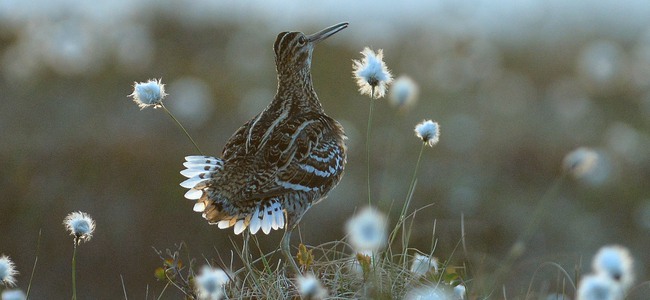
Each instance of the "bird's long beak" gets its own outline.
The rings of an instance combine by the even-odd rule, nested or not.
[[[321,41],[325,39],[346,28],[349,24],[348,22],[344,22],[326,28],[316,33],[307,36],[308,41],[311,42],[315,43]]]

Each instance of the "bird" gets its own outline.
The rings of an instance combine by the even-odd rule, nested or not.
[[[248,230],[252,235],[260,231],[268,235],[272,230],[285,229],[281,244],[281,250],[296,273],[300,272],[290,252],[290,235],[309,208],[325,198],[342,178],[346,161],[346,136],[342,125],[325,113],[313,86],[311,71],[312,54],[316,44],[348,27],[349,23],[343,22],[329,27],[310,35],[299,32],[282,32],[278,34],[273,46],[278,84],[276,95],[265,109],[236,130],[226,143],[220,157],[199,155],[185,156],[184,169],[181,174],[189,179],[182,182],[181,186],[189,189],[185,194],[185,198],[196,201],[192,210],[200,213],[211,224],[223,229],[232,227],[236,235]]]

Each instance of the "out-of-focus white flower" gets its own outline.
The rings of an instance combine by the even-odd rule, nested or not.
[[[196,288],[199,299],[204,300],[218,300],[223,298],[225,294],[223,286],[229,281],[228,275],[222,270],[217,268],[213,268],[207,265],[203,266],[199,274],[195,278]]]
[[[409,77],[405,75],[402,75],[393,82],[389,94],[389,98],[392,105],[401,108],[408,108],[414,104],[417,98],[419,91],[418,85]]]
[[[350,243],[356,252],[364,252],[366,251],[375,252],[385,247],[387,240],[387,221],[385,215],[374,208],[366,207],[355,216],[347,221],[346,228]]]
[[[383,50],[379,49],[376,53],[366,46],[361,53],[363,57],[361,61],[357,60],[353,60],[353,74],[356,80],[361,94],[366,94],[375,99],[382,98],[385,94],[387,85],[391,83],[393,79],[391,74],[383,60]]]
[[[6,290],[2,292],[1,299],[4,300],[24,300],[27,298],[26,297],[25,293],[21,290],[17,289],[12,289],[14,290]]]
[[[162,101],[167,95],[165,92],[165,85],[161,83],[161,79],[151,79],[146,82],[135,82],[133,87],[134,89],[133,93],[128,96],[132,97],[134,102],[142,109],[151,106],[158,107],[162,105]]]
[[[602,246],[593,259],[592,263],[592,267],[595,273],[607,275],[615,281],[620,283],[625,291],[632,286],[634,279],[633,264],[633,260],[628,250],[624,247],[618,245]]]
[[[618,80],[622,80],[622,77],[628,69],[627,62],[627,56],[626,52],[621,45],[613,41],[607,40],[596,40],[586,45],[578,55],[577,60],[577,76],[585,85],[598,90],[606,90],[613,87]]]
[[[570,173],[576,178],[581,178],[594,170],[599,160],[599,156],[597,152],[589,148],[584,147],[580,147],[569,153],[565,156],[563,162],[563,166],[564,170]]]
[[[606,274],[588,274],[581,279],[578,286],[576,300],[620,300],[624,299],[624,292],[621,285],[619,284]]]
[[[175,112],[175,116],[185,121],[188,126],[198,128],[211,119],[211,115],[214,111],[215,102],[211,100],[214,98],[210,87],[205,81],[195,77],[188,76],[175,80],[169,84],[169,89],[173,90],[175,95],[182,95],[182,101],[172,101],[164,103],[168,109]]]
[[[18,273],[15,268],[13,261],[6,255],[2,255],[0,258],[0,282],[7,286],[15,286],[15,277]]]
[[[415,130],[416,136],[422,140],[425,143],[432,147],[439,142],[440,130],[438,123],[430,120],[425,120],[420,123],[416,125]]]
[[[424,275],[430,271],[428,270],[434,269],[434,273],[438,273],[438,263],[436,258],[434,257],[427,256],[416,253],[413,260],[410,270],[413,273],[419,275]]]
[[[75,238],[75,243],[78,244],[82,241],[89,241],[92,237],[92,235],[95,229],[95,221],[87,214],[83,212],[72,212],[64,219],[63,223],[66,228]]]
[[[455,299],[449,293],[448,291],[444,290],[442,285],[435,287],[423,287],[414,289],[408,292],[404,299],[408,300],[446,300]]]
[[[316,277],[311,274],[306,275],[298,277],[297,281],[298,287],[299,292],[302,299],[310,299],[314,300],[319,299],[323,299],[328,296],[327,290],[323,287],[321,283]]]
[[[458,284],[458,285],[454,287],[454,292],[456,299],[463,300],[465,299],[466,291],[466,289],[464,285],[462,284]]]

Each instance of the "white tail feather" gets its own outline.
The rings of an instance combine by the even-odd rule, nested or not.
[[[251,234],[255,234],[261,230],[264,234],[268,234],[273,230],[284,228],[286,220],[282,206],[278,201],[272,201],[264,206],[254,208],[251,213],[246,215],[242,214],[238,215],[230,216],[223,220],[216,222],[218,228],[223,229],[233,227],[234,233],[238,235],[248,228]],[[199,200],[204,194],[210,183],[210,179],[223,168],[223,161],[219,158],[208,156],[186,156],[183,165],[186,168],[179,173],[187,178],[179,184],[183,187],[189,189],[185,194],[185,198],[192,200]],[[206,203],[202,201],[194,204],[193,211],[203,213],[204,219],[206,216]],[[304,190],[308,188],[302,186],[292,185],[291,188],[299,190]]]
[[[203,192],[202,190],[190,189],[189,191],[184,194],[185,198],[192,200],[198,200],[202,196]]]
[[[218,228],[222,229],[229,228],[230,226],[230,220],[222,220],[217,223]]]
[[[185,188],[191,189],[197,185],[199,183],[207,179],[202,178],[198,177],[200,176],[197,176],[190,178],[180,183],[181,186]]]
[[[198,202],[194,204],[193,210],[196,212],[204,212],[205,208],[205,204],[202,202]]]
[[[256,208],[250,221],[249,227],[251,235],[252,234],[256,234],[259,230],[261,227],[261,221],[259,217],[259,214],[260,210]]]
[[[269,234],[271,230],[272,226],[273,219],[272,214],[269,214],[269,208],[267,207],[262,211],[263,215],[262,222],[261,226],[262,230],[265,234]]]
[[[237,221],[234,226],[234,232],[237,236],[238,235],[242,232],[243,232],[246,227],[246,226],[243,219],[241,219]]]

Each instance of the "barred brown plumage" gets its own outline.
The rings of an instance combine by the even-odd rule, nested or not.
[[[326,115],[314,90],[311,77],[311,59],[315,44],[347,27],[347,22],[328,27],[310,36],[299,32],[283,32],[278,35],[274,44],[276,67],[278,74],[278,90],[272,102],[260,113],[241,127],[233,134],[224,147],[221,158],[205,156],[187,156],[184,165],[186,169],[180,173],[189,178],[180,185],[189,189],[185,197],[195,201],[194,210],[202,213],[205,219],[221,228],[233,227],[236,235],[247,229],[253,234],[261,230],[267,235],[273,229],[285,228],[282,249],[296,272],[297,268],[289,250],[291,232],[299,222],[303,215],[312,205],[325,198],[331,189],[335,187],[341,179],[346,161],[345,133],[342,126],[335,120]]]

